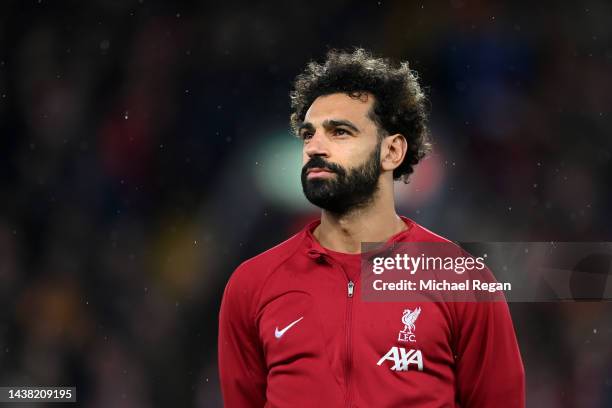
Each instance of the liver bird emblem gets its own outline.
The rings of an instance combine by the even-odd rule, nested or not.
[[[405,309],[403,313],[402,320],[405,326],[401,332],[404,333],[413,334],[413,332],[416,328],[415,323],[421,311],[421,307],[418,307],[413,310]]]

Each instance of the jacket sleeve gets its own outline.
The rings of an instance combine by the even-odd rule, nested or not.
[[[463,408],[485,408],[489,407],[508,408],[525,408],[525,374],[507,302],[503,301],[462,303],[457,305],[459,317],[456,328],[457,336],[455,340],[457,395],[459,406]]]
[[[219,318],[218,357],[220,381],[225,408],[244,407],[263,408],[265,404],[266,382],[266,369],[257,329],[253,317],[255,313],[253,309],[253,288],[245,278],[245,271],[242,265],[234,272],[225,288]]]

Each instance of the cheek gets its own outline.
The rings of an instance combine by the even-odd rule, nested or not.
[[[346,166],[350,168],[354,168],[360,166],[369,159],[372,153],[372,149],[375,147],[369,147],[360,146],[349,149],[348,148],[346,152],[346,156],[344,159]]]
[[[309,155],[306,153],[305,149],[303,149],[302,156],[302,164],[305,165],[310,159]]]

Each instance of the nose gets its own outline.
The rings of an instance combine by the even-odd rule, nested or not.
[[[329,157],[329,152],[327,144],[325,140],[325,136],[322,131],[316,131],[313,135],[304,145],[304,153],[310,158],[317,156]]]

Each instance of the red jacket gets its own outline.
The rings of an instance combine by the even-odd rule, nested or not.
[[[524,370],[508,308],[506,302],[452,303],[362,302],[360,294],[360,256],[340,253],[323,248],[311,234],[320,221],[315,221],[283,243],[241,264],[232,275],[226,287],[220,311],[218,352],[221,386],[226,407],[470,407],[524,407]],[[408,229],[390,238],[389,242],[439,242],[445,240],[403,216]],[[399,341],[403,312],[418,309],[416,337],[411,344]]]

